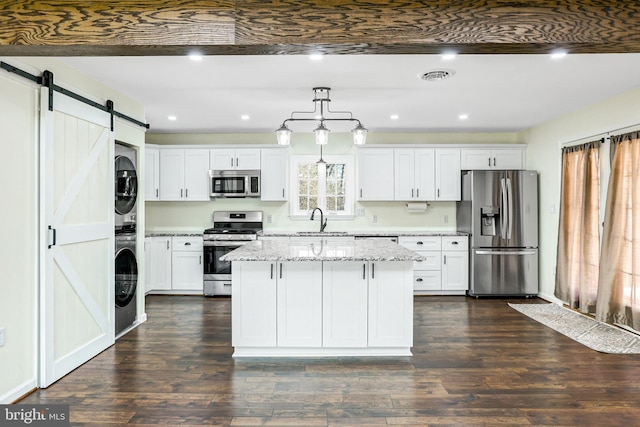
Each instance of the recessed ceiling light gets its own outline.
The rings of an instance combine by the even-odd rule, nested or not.
[[[250,118],[250,116],[245,114],[243,115],[241,115],[241,119],[244,120],[249,120]]]
[[[313,53],[309,55],[309,59],[312,60],[317,61],[322,60],[324,55],[320,53]]]
[[[469,117],[469,115],[467,114],[461,114],[457,117],[461,120],[467,120]]]
[[[452,60],[456,58],[456,53],[452,52],[446,52],[442,54],[441,59],[447,61],[448,61]]]
[[[393,120],[397,120],[399,119],[399,115],[397,114],[392,114],[391,116],[390,114],[390,119]]]
[[[197,52],[193,52],[188,55],[191,60],[194,61],[200,61],[203,59],[203,55]]]
[[[168,120],[172,121],[176,121],[177,119],[177,117],[173,115],[171,115],[167,117],[168,119]]]
[[[550,56],[552,60],[553,59],[560,59],[566,56],[567,54],[568,53],[564,50],[555,50],[557,51],[553,51]]]

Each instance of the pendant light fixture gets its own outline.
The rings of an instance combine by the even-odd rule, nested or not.
[[[329,95],[331,89],[327,87],[313,87],[314,95],[314,110],[306,112],[302,111],[296,111],[292,112],[290,118],[284,120],[280,128],[276,130],[278,144],[283,145],[290,145],[291,134],[292,132],[287,126],[287,122],[300,121],[311,121],[320,122],[314,131],[316,144],[321,145],[327,144],[330,131],[325,125],[325,121],[348,121],[357,122],[356,126],[352,131],[354,145],[363,145],[366,141],[367,130],[358,119],[354,118],[352,113],[348,111],[330,111],[329,106],[330,100]],[[329,113],[330,116],[324,115]]]

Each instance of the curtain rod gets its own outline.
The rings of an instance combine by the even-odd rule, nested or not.
[[[614,133],[619,132],[623,130],[635,128],[640,128],[640,123],[630,125],[602,132],[572,140],[561,143],[562,148],[567,146],[574,145],[578,145],[586,140],[590,140],[605,139],[610,137]]]

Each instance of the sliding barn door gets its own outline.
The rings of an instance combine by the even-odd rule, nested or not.
[[[48,90],[43,87],[41,95],[41,110],[40,125],[41,161],[40,194],[42,210],[41,221],[40,340],[40,387],[46,387],[114,343],[114,235],[113,133],[110,129],[110,115],[59,93],[54,96],[54,111],[48,111]]]

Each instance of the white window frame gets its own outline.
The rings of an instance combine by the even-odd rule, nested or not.
[[[355,164],[353,155],[325,155],[323,158],[327,164],[345,164],[345,211],[332,211],[326,210],[326,196],[324,182],[319,182],[318,206],[323,210],[325,217],[335,219],[353,219],[355,203],[354,200],[355,176]],[[299,165],[303,164],[316,163],[319,159],[317,155],[292,155],[290,158],[290,195],[289,199],[290,211],[290,219],[308,220],[311,213],[311,210],[300,210],[298,199],[299,195],[298,176]]]

